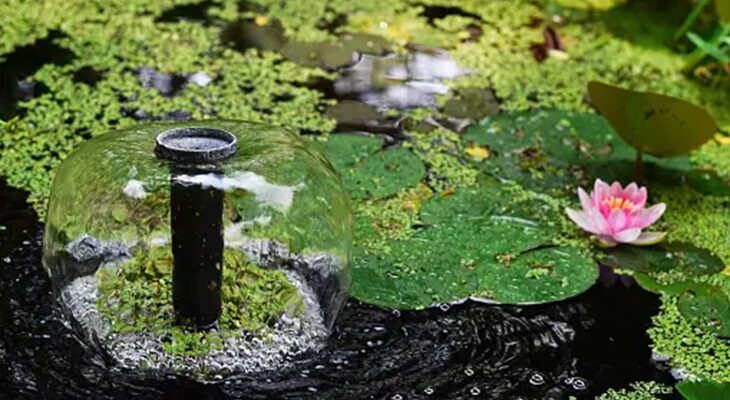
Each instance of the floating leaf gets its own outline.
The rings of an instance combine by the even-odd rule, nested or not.
[[[703,284],[690,281],[685,281],[668,284],[664,284],[659,282],[649,273],[638,272],[634,274],[635,280],[646,290],[656,293],[663,293],[671,295],[678,296],[685,292]]]
[[[654,93],[632,91],[595,81],[588,84],[588,91],[592,102],[623,139],[642,152],[661,157],[685,154],[700,146],[713,137],[717,129],[716,123],[710,114],[700,107],[681,99]]]
[[[352,295],[360,300],[388,307],[409,309],[426,307],[438,303],[455,301],[471,297],[512,304],[534,303],[559,300],[581,293],[593,284],[598,276],[596,263],[576,248],[552,246],[551,242],[556,235],[556,228],[540,217],[550,213],[540,201],[516,201],[513,195],[498,185],[485,185],[481,187],[458,190],[451,196],[435,196],[424,203],[421,210],[421,218],[426,227],[417,231],[408,239],[390,242],[390,251],[373,254],[357,252],[354,258]]]
[[[490,152],[489,158],[481,161],[472,161],[475,167],[497,178],[518,182],[527,188],[556,195],[562,194],[573,198],[577,186],[591,186],[596,177],[608,182],[616,181],[627,182],[634,180],[635,150],[614,133],[606,119],[593,113],[572,112],[555,110],[541,110],[498,115],[486,119],[465,131],[464,140],[468,145],[486,147]],[[704,193],[724,195],[730,192],[730,183],[719,178],[714,171],[695,171],[688,157],[658,158],[648,155],[644,159],[644,174],[649,182],[671,185],[689,185]]]
[[[681,314],[693,325],[699,328],[722,337],[730,338],[730,302],[726,294],[719,288],[709,285],[698,285],[686,291],[679,297],[678,308]]]
[[[365,198],[382,198],[395,194],[405,188],[416,186],[425,177],[425,167],[418,157],[409,150],[404,148],[381,150],[382,140],[364,136],[345,134],[338,134],[330,137],[327,142],[320,144],[321,149],[341,176],[342,182],[351,197],[358,199]]]
[[[730,400],[730,383],[726,382],[722,383],[704,380],[699,381],[684,380],[676,384],[676,388],[685,400]]]
[[[599,258],[602,263],[615,268],[626,269],[641,272],[659,272],[680,269],[684,275],[701,275],[718,273],[725,268],[723,261],[706,249],[700,248],[688,243],[672,242],[674,243],[662,243],[651,246],[637,246],[623,245],[604,250]]]

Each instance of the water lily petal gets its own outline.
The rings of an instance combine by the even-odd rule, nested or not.
[[[633,222],[634,227],[644,228],[652,224],[658,220],[664,212],[667,206],[663,203],[658,203],[642,211]]]
[[[596,228],[591,219],[587,213],[583,211],[573,210],[575,209],[566,208],[565,211],[569,218],[574,222],[582,229],[591,233],[597,234],[599,233]]]
[[[631,243],[639,237],[641,233],[641,228],[629,228],[615,234],[611,237],[618,242],[623,243]]]
[[[634,182],[631,182],[624,190],[624,195],[629,199],[633,201],[633,196],[634,196],[638,193],[639,189],[638,185]]]
[[[596,179],[593,192],[591,193],[591,197],[593,201],[596,208],[600,208],[602,202],[609,197],[609,193],[610,187],[606,183],[599,179]]]
[[[619,198],[623,197],[623,193],[624,191],[620,183],[616,181],[611,184],[610,189],[610,196],[617,198]]]
[[[662,241],[666,238],[667,232],[642,232],[637,239],[633,240],[630,244],[640,246],[645,246],[652,245],[658,243]]]
[[[593,224],[598,234],[609,235],[613,232],[612,231],[610,226],[606,219],[600,211],[596,209],[592,209],[586,212],[590,220]]]
[[[635,205],[634,211],[635,210],[639,210],[644,208],[648,195],[646,187],[641,187],[630,199]]]
[[[620,209],[616,209],[611,211],[607,219],[607,222],[612,233],[623,231],[626,226],[627,219],[624,210]]]
[[[578,194],[580,199],[581,205],[584,210],[589,210],[593,208],[593,204],[590,197],[589,196],[582,188],[578,188]]]

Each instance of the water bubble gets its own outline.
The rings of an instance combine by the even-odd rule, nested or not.
[[[540,386],[545,384],[545,377],[541,374],[536,372],[531,375],[529,379],[529,383],[536,386]]]
[[[446,312],[450,309],[451,306],[450,305],[446,303],[442,303],[439,307],[441,311]]]
[[[429,396],[434,394],[435,390],[433,389],[434,388],[428,387],[424,389],[424,393]]]
[[[8,264],[11,263],[11,258],[9,257],[5,257],[3,260],[4,262]]]
[[[588,386],[588,384],[586,380],[582,378],[578,377],[576,377],[571,384],[572,388],[578,391],[582,391],[586,389]]]
[[[474,387],[470,389],[470,391],[471,395],[476,396],[478,396],[481,392],[479,388],[478,387]]]
[[[394,317],[398,318],[402,315],[401,314],[400,310],[394,310],[393,309],[392,314]]]
[[[469,376],[473,376],[475,372],[474,371],[474,370],[469,367],[467,367],[464,371],[465,375]]]
[[[403,400],[403,396],[399,394],[396,394],[391,397],[391,400]]]

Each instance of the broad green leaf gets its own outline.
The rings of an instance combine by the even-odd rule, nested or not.
[[[417,231],[408,239],[390,242],[390,252],[367,253],[362,250],[356,251],[353,264],[353,286],[351,294],[360,300],[386,307],[410,309],[421,308],[440,303],[475,298],[511,304],[537,303],[561,300],[581,293],[593,284],[598,277],[597,266],[591,257],[572,247],[556,246],[552,244],[557,228],[550,223],[551,213],[540,201],[515,200],[512,194],[498,185],[485,185],[475,188],[463,189],[450,196],[436,196],[426,201],[421,210],[422,221],[427,226]]]
[[[642,272],[636,272],[634,277],[641,287],[642,287],[646,290],[656,293],[663,293],[675,296],[678,296],[687,291],[705,284],[688,281],[684,281],[676,283],[664,284],[657,281],[651,274]]]
[[[418,157],[411,151],[405,148],[400,148],[381,150],[382,143],[380,139],[364,136],[348,134],[338,134],[332,136],[325,142],[319,144],[319,146],[335,168],[340,174],[343,185],[351,197],[357,199],[388,197],[406,188],[418,185],[425,175],[425,167]]]
[[[611,124],[617,133],[630,144],[642,152],[660,157],[673,156],[687,153],[711,139],[717,130],[716,123],[710,114],[700,107],[681,99],[654,93],[632,91],[595,81],[588,84],[588,92],[594,105]]]
[[[685,400],[730,400],[730,383],[727,382],[721,383],[705,380],[701,381],[684,380],[676,384],[676,388]]]
[[[709,285],[699,285],[693,287],[686,291],[679,297],[678,308],[681,314],[693,325],[699,328],[722,337],[730,338],[730,301],[727,296],[720,288]]]
[[[662,243],[647,247],[640,246],[622,245],[604,250],[599,258],[602,263],[615,268],[628,269],[639,272],[659,272],[680,269],[684,275],[702,275],[718,273],[725,268],[724,262],[718,257],[706,249],[700,248],[688,243],[673,242],[675,243]]]
[[[594,113],[553,110],[535,110],[527,112],[505,113],[487,118],[467,130],[463,138],[467,146],[486,147],[489,151],[489,157],[477,162],[467,157],[474,167],[500,179],[514,181],[527,188],[552,195],[564,195],[574,199],[576,187],[591,187],[596,177],[608,182],[617,181],[626,183],[634,180],[635,150],[614,133],[606,119]],[[649,183],[661,183],[667,185],[688,185],[704,193],[723,195],[730,193],[730,183],[719,178],[714,171],[696,171],[688,157],[656,158],[648,154],[644,159],[644,175]]]

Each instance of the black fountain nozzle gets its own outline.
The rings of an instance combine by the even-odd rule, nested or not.
[[[178,322],[200,329],[208,328],[215,324],[221,312],[221,282],[223,266],[223,231],[222,227],[223,193],[221,189],[179,179],[183,176],[214,173],[220,172],[220,162],[236,153],[237,140],[234,135],[224,130],[201,127],[170,129],[157,136],[155,151],[157,157],[170,162],[171,182],[171,198],[170,202],[173,264],[172,281],[173,285],[173,304]]]

